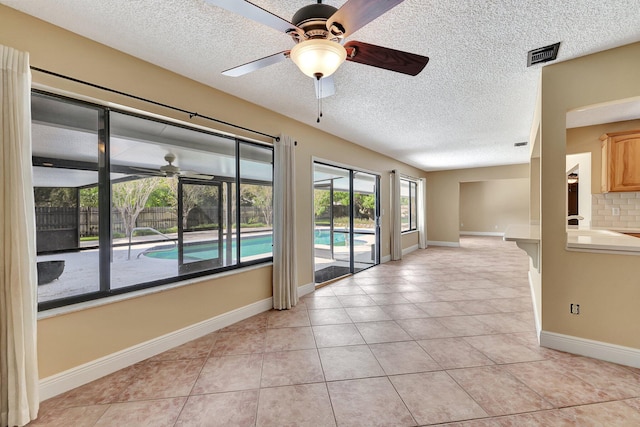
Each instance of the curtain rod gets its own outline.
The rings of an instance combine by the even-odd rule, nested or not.
[[[415,181],[418,181],[422,178],[413,177],[413,176],[402,173],[394,169],[394,170],[391,171],[392,173],[397,174],[401,176]]]
[[[203,115],[166,104],[151,100],[124,92],[109,88],[85,81],[33,66],[30,66],[31,70],[37,71],[42,73],[47,74],[81,84],[127,97],[180,112],[188,114],[190,119],[194,117],[198,117],[238,129],[271,138],[280,141],[279,137],[274,136],[258,131],[207,116]]]

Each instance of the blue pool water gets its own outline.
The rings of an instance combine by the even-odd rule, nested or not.
[[[272,235],[264,235],[262,236],[242,237],[241,254],[241,258],[259,255],[269,256],[272,252]],[[185,261],[192,261],[209,260],[219,258],[217,242],[204,242],[185,245],[183,254]],[[145,256],[159,259],[178,260],[178,251],[177,247],[170,249],[163,249],[160,247],[155,250],[152,248],[145,253]],[[235,258],[237,245],[235,240],[233,240],[231,249],[233,258]],[[226,252],[226,240],[223,243],[223,252]]]
[[[331,240],[330,235],[330,230],[326,229],[320,230],[315,230],[314,235],[314,243],[317,245],[330,245]],[[348,234],[340,232],[334,232],[334,246],[345,246],[347,241]],[[360,239],[366,235],[360,234],[354,233],[354,246],[366,245],[367,241]]]
[[[263,235],[261,236],[250,236],[241,238],[241,258],[261,255],[268,256],[272,253],[273,235]],[[185,261],[191,261],[208,260],[218,258],[218,244],[214,242],[205,242],[190,244],[184,246],[184,257]],[[145,256],[158,259],[178,260],[178,252],[177,248],[166,248],[158,247],[147,250],[144,254]],[[330,245],[330,234],[329,230],[315,230],[314,243],[320,245]],[[334,246],[345,246],[347,233],[334,233]],[[354,236],[354,245],[359,246],[368,244],[366,241],[358,238],[366,235],[356,233]],[[236,242],[234,239],[231,250],[234,258],[236,253]],[[223,243],[223,252],[226,251],[226,240]]]

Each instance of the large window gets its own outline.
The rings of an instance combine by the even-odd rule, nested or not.
[[[401,231],[405,232],[417,230],[417,182],[405,179],[400,179],[400,192],[401,214]]]
[[[38,299],[41,310],[154,286],[272,260],[272,219],[273,151],[270,147],[172,123],[34,91],[32,97],[34,190],[36,205],[38,280]]]

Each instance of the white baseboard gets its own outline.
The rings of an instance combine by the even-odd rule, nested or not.
[[[580,355],[624,365],[633,367],[640,368],[640,349],[633,348],[602,342],[571,336],[546,331],[542,330],[540,336],[540,342],[541,346]]]
[[[504,232],[486,232],[466,231],[460,231],[458,235],[481,236],[500,237],[504,237]]]
[[[415,251],[419,249],[419,245],[416,244],[416,245],[411,246],[402,250],[402,254],[403,256]]]
[[[430,241],[430,240],[426,242],[428,245],[433,246],[453,247],[457,248],[461,246],[459,242],[439,241]]]
[[[387,256],[382,256],[381,259],[381,263],[386,263],[391,261],[391,255],[385,255]]]
[[[272,297],[248,305],[170,333],[136,345],[40,380],[40,400],[45,400],[95,380],[163,352],[260,313],[270,310],[273,306]]]
[[[301,297],[315,291],[315,283],[312,282],[298,287],[298,296]]]

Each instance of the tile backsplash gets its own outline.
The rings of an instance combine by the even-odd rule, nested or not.
[[[592,219],[591,226],[596,227],[640,229],[640,192],[611,192],[602,194],[592,194]],[[619,215],[614,215],[615,210],[619,210]]]

